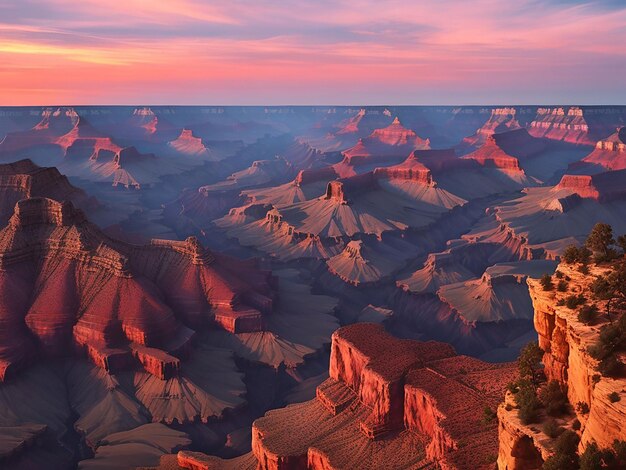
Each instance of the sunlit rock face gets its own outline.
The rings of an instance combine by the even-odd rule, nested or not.
[[[490,364],[465,356],[458,356],[450,346],[443,343],[399,340],[386,333],[380,325],[363,323],[338,329],[333,335],[328,379],[319,386],[314,400],[271,412],[254,422],[252,453],[232,460],[224,460],[200,454],[180,452],[176,462],[183,468],[246,468],[279,469],[378,468],[389,465],[393,468],[422,467],[435,464],[442,468],[493,468],[497,443],[495,423],[485,426],[479,424],[484,406],[493,406],[500,398],[505,382],[514,375],[514,364]],[[163,458],[163,467],[170,460]]]
[[[589,443],[594,442],[601,448],[610,448],[614,441],[626,439],[623,423],[626,416],[626,407],[621,401],[611,402],[608,396],[613,392],[622,393],[625,383],[623,378],[613,378],[602,376],[596,369],[598,362],[589,355],[588,348],[598,341],[600,327],[608,323],[608,319],[601,319],[593,325],[586,325],[577,319],[577,310],[563,305],[558,305],[558,301],[574,293],[590,297],[590,283],[598,276],[606,273],[607,267],[592,266],[589,275],[583,275],[571,265],[561,264],[557,269],[568,277],[568,292],[545,291],[537,279],[527,279],[534,308],[534,325],[538,335],[539,345],[544,351],[543,362],[547,379],[559,381],[567,392],[568,401],[572,404],[573,414],[564,417],[562,425],[570,429],[574,418],[581,422],[579,452],[583,452]],[[539,425],[525,425],[519,420],[512,395],[508,392],[504,403],[499,407],[498,414],[500,424],[498,468],[502,470],[513,468],[540,468],[543,461],[553,454],[553,439],[535,431]],[[583,403],[589,407],[587,412],[575,405]],[[600,301],[597,306],[603,311],[605,302]]]
[[[592,152],[580,161],[572,163],[569,169],[575,173],[592,174],[598,173],[607,170],[619,170],[626,169],[626,127],[619,127],[613,134],[596,142],[595,147]]]
[[[178,368],[178,356],[186,354],[194,333],[192,329],[214,322],[231,332],[264,330],[263,314],[271,314],[275,284],[269,273],[256,270],[253,263],[228,259],[205,250],[194,238],[179,242],[154,240],[146,246],[129,245],[107,237],[69,202],[61,203],[46,198],[32,198],[19,201],[7,227],[0,231],[0,256],[5,289],[16,288],[24,299],[3,295],[4,311],[25,323],[25,329],[14,324],[15,347],[3,346],[7,361],[5,369],[17,372],[25,357],[34,351],[28,344],[28,330],[34,337],[44,354],[65,354],[75,347],[83,348],[96,364],[108,370],[126,367],[132,355],[150,372],[162,378],[175,375]],[[25,335],[23,344],[19,344],[20,331]]]
[[[538,108],[537,115],[530,125],[530,133],[535,136],[540,137],[544,137],[555,140],[561,140],[573,143],[590,144],[589,132],[590,130],[589,125],[585,117],[583,110],[577,107],[565,108],[560,107],[558,108]]]
[[[0,327],[0,423],[10,443],[0,454],[29,467],[117,468],[122,463],[150,466],[183,467],[254,468],[260,463],[321,468],[372,466],[490,466],[497,453],[492,426],[480,424],[484,403],[494,408],[509,377],[495,366],[460,356],[425,359],[429,339],[453,344],[455,350],[491,361],[513,360],[523,345],[537,337],[529,280],[553,271],[565,246],[582,242],[595,222],[611,223],[617,236],[626,232],[626,200],[623,193],[623,107],[586,106],[546,112],[535,106],[410,107],[151,107],[10,108],[0,110]],[[550,451],[505,412],[502,456],[514,466],[538,466]],[[545,359],[556,379],[569,381],[571,371],[584,369],[584,356],[566,341],[569,327],[561,325],[550,337],[551,355]],[[392,335],[422,341],[416,363],[413,348],[367,328],[366,340],[347,332],[330,339],[339,326],[365,323],[378,322]],[[604,390],[588,396],[584,379],[572,382],[572,393],[593,401],[613,429],[615,416]],[[368,340],[397,355],[368,349]],[[479,430],[480,436],[466,438],[466,425]],[[601,422],[590,415],[589,432]],[[432,351],[452,352],[440,342]]]

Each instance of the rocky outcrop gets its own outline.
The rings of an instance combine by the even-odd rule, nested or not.
[[[588,198],[600,202],[606,202],[626,197],[626,169],[606,172],[593,175],[564,175],[559,183],[555,188],[555,190],[565,189],[570,191],[582,198]]]
[[[626,127],[620,127],[611,135],[607,138],[598,141],[593,151],[580,161],[570,165],[570,169],[579,172],[595,173],[599,171],[608,170],[619,170],[626,169]]]
[[[547,380],[555,380],[563,385],[575,414],[563,418],[563,426],[570,429],[575,418],[581,423],[579,452],[583,451],[589,443],[594,442],[601,448],[612,447],[614,440],[626,440],[626,431],[623,426],[626,407],[623,400],[612,402],[608,396],[614,392],[621,396],[626,384],[624,378],[612,378],[603,376],[596,371],[597,361],[589,355],[588,349],[598,341],[600,328],[609,321],[602,317],[591,326],[578,321],[577,310],[558,303],[567,296],[581,294],[590,298],[589,286],[595,277],[606,272],[606,268],[592,266],[589,275],[584,275],[569,265],[561,264],[557,269],[569,278],[567,292],[544,291],[537,279],[527,279],[534,308],[534,323],[539,339],[539,346],[544,350],[543,363]],[[497,467],[502,470],[536,468],[554,452],[554,440],[537,430],[536,426],[521,424],[511,394],[507,393],[505,401],[498,410],[500,447]],[[599,311],[604,311],[603,302],[598,302]],[[587,406],[588,411],[578,407],[579,402]]]
[[[86,210],[94,209],[98,205],[95,199],[88,197],[85,192],[71,185],[65,176],[61,175],[57,168],[41,168],[29,160],[21,160],[14,163],[6,164],[0,164],[0,226],[5,225],[12,214],[16,203],[20,200],[35,197],[48,197],[61,201],[71,201],[76,205]]]
[[[530,134],[536,137],[544,137],[549,139],[581,144],[593,144],[589,137],[589,126],[585,118],[583,110],[580,107],[560,108],[538,108],[537,115],[530,125],[529,130]]]
[[[3,376],[12,374],[38,350],[31,347],[30,337],[34,337],[40,352],[46,355],[68,354],[74,348],[84,351],[98,365],[110,371],[126,366],[132,355],[148,371],[163,379],[175,375],[178,368],[178,357],[184,357],[190,348],[195,329],[214,324],[233,333],[259,331],[264,328],[263,316],[272,313],[275,281],[269,273],[257,270],[254,262],[238,261],[206,250],[193,237],[181,242],[153,240],[147,245],[135,246],[107,237],[69,202],[61,203],[46,198],[32,198],[19,201],[7,227],[0,231],[0,290],[19,292],[17,296],[2,295],[0,302],[0,321],[5,324],[0,344]]]
[[[221,468],[294,469],[369,468],[429,468],[433,463],[444,469],[486,469],[492,467],[496,446],[496,423],[481,425],[483,408],[497,403],[505,383],[514,375],[513,364],[491,364],[464,356],[457,356],[451,347],[443,343],[399,340],[386,333],[380,325],[362,323],[341,328],[333,334],[328,380],[318,386],[315,400],[269,412],[252,425],[252,463],[247,455],[230,461],[186,452],[178,454],[178,465],[184,468],[216,469]]]
[[[422,139],[413,131],[404,127],[396,117],[390,126],[380,129],[376,129],[367,137],[359,140],[356,145],[343,152],[344,160],[334,166],[336,172],[342,177],[348,177],[362,172],[361,168],[366,168],[371,165],[399,163],[415,150],[420,149],[430,149],[430,143],[428,139]]]
[[[205,145],[202,139],[194,135],[191,129],[183,129],[178,137],[174,140],[169,142],[168,145],[182,155],[190,156],[210,160],[216,160],[215,156],[209,147]]]
[[[592,358],[587,351],[598,339],[598,325],[588,326],[578,321],[576,311],[563,306],[555,305],[559,298],[563,298],[568,294],[544,292],[537,281],[528,280],[535,311],[534,324],[539,336],[539,345],[545,351],[544,358],[546,377],[557,380],[567,387],[569,402],[575,404],[583,402],[589,406],[590,411],[588,415],[581,414],[579,418],[582,424],[581,439],[582,447],[594,440],[600,447],[610,447],[615,439],[626,440],[626,431],[621,424],[626,414],[626,404],[609,402],[608,395],[613,391],[620,393],[625,384],[625,380],[601,377],[596,381],[598,374],[596,370],[597,361]],[[589,286],[594,277],[604,272],[605,268],[593,267],[589,275],[585,276],[566,265],[561,264],[558,269],[571,278],[569,291],[589,296]],[[605,318],[602,322],[609,323]],[[604,308],[600,303],[599,308]]]
[[[504,152],[504,151],[498,144],[494,136],[490,136],[482,147],[463,158],[470,159],[485,167],[491,167],[509,171],[521,172],[521,170],[518,159]]]
[[[461,147],[462,149],[479,147],[485,143],[489,137],[496,133],[520,128],[520,125],[516,118],[517,110],[512,107],[506,107],[502,108],[495,108],[491,110],[491,114],[488,120],[472,135],[464,138]]]

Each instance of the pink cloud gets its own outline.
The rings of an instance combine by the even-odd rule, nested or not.
[[[537,102],[539,97],[554,97],[548,101],[583,102],[593,100],[624,102],[626,92],[618,77],[626,71],[626,31],[626,8],[600,8],[592,5],[532,0],[505,2],[493,0],[408,2],[393,0],[384,3],[367,0],[310,2],[305,0],[286,2],[233,0],[216,6],[197,0],[124,1],[87,0],[79,3],[66,0],[29,0],[42,6],[41,17],[10,7],[0,26],[0,104],[93,103],[199,103],[306,103],[321,102],[416,103],[435,98],[448,102],[475,103],[478,96],[491,102]]]

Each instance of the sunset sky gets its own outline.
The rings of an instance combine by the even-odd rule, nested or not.
[[[504,0],[389,0],[227,0],[219,2],[191,0],[0,0],[0,105],[89,104],[532,104],[626,104],[626,1]]]

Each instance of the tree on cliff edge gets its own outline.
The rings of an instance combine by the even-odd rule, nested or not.
[[[521,378],[528,378],[536,388],[538,385],[538,376],[541,369],[541,361],[543,357],[543,350],[539,347],[537,342],[529,342],[522,350],[518,359],[518,367]]]
[[[609,224],[597,223],[593,228],[585,243],[586,247],[593,251],[595,256],[595,261],[598,262],[607,261],[614,257],[615,253],[611,246],[615,244],[612,228]]]

